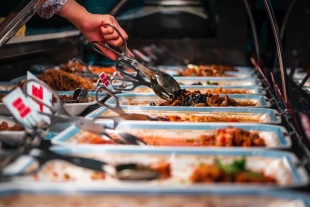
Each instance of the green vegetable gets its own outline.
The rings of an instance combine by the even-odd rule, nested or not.
[[[218,85],[218,83],[212,83],[209,81],[207,81],[206,84],[209,85]]]
[[[236,174],[241,171],[244,171],[245,169],[246,162],[245,158],[243,158],[239,160],[235,160],[232,164],[224,164],[218,159],[215,160],[215,163],[217,167],[225,171],[226,173],[231,174]]]
[[[262,178],[262,174],[257,172],[248,171],[244,172],[248,175],[247,176],[251,177]]]

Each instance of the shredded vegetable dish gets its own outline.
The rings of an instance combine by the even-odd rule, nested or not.
[[[73,91],[78,88],[85,88],[89,90],[90,90],[94,88],[94,86],[92,82],[86,78],[80,77],[76,75],[59,70],[49,69],[51,70],[44,71],[46,72],[42,75],[38,76],[39,79],[43,81],[50,86],[53,90],[58,91]]]

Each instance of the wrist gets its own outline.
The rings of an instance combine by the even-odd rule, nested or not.
[[[67,19],[79,29],[81,29],[83,24],[87,18],[91,15],[84,7],[79,4],[74,0],[69,0],[61,9],[57,14]]]

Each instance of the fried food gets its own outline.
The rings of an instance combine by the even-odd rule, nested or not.
[[[104,73],[112,75],[115,71],[115,70],[113,66],[107,67],[91,66],[90,65],[90,69],[92,73],[96,74],[100,74],[101,72],[105,72]]]
[[[190,76],[209,77],[230,77],[230,75],[224,73],[227,71],[235,71],[237,70],[233,67],[224,65],[195,65],[189,64],[185,70],[179,70],[178,73],[179,76]]]
[[[14,125],[10,127],[8,123],[5,121],[3,121],[0,125],[0,131],[23,131],[24,129],[24,128],[18,125],[14,124]]]
[[[87,78],[83,78],[66,72],[65,71],[50,69],[51,70],[47,70],[44,74],[39,76],[38,78],[43,81],[50,86],[53,90],[58,91],[72,91],[76,89],[77,88],[85,88],[89,90],[93,89],[94,87],[93,83],[89,80]]]
[[[241,146],[245,147],[256,146],[256,147],[265,146],[265,143],[263,139],[259,137],[259,136],[258,132],[252,132],[239,128],[235,128],[231,126],[228,127],[224,129],[217,129],[215,134],[214,145],[217,146],[224,146],[228,147],[233,146]]]
[[[87,68],[88,67],[82,64],[78,61],[72,62],[70,59],[64,67],[60,69],[70,73],[81,74],[84,72],[82,71],[86,72]],[[106,73],[107,74],[112,75],[115,71],[115,70],[113,66],[106,67],[100,66],[88,66],[90,71],[94,74],[99,74],[102,72]],[[77,69],[79,70],[76,70]]]
[[[275,179],[269,176],[264,175],[264,173],[251,171],[246,169],[245,162],[246,162],[245,158],[240,160],[236,160],[231,164],[225,164],[221,163],[218,159],[212,164],[206,164],[202,163],[195,169],[189,179],[194,183],[211,182],[222,182],[245,183],[276,183]]]

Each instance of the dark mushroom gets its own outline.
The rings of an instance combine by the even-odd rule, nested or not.
[[[224,93],[225,98],[224,96],[224,101],[221,101],[223,102],[219,105],[222,106],[228,106],[229,104],[229,97],[225,94]]]

